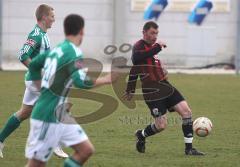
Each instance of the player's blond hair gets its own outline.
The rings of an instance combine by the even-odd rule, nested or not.
[[[48,16],[50,12],[51,11],[55,10],[50,6],[46,4],[41,4],[36,10],[35,14],[37,21],[40,21],[41,20],[43,16]]]

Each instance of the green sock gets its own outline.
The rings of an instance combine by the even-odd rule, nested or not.
[[[71,157],[70,157],[66,159],[65,159],[64,163],[64,167],[83,167],[78,163],[80,162],[78,162]]]
[[[0,133],[0,142],[4,142],[4,141],[14,130],[18,128],[21,122],[20,121],[15,115],[14,113],[8,120],[4,126]]]

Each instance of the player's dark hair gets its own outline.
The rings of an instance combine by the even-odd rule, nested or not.
[[[143,30],[146,31],[150,29],[151,28],[158,29],[158,25],[153,21],[149,21],[145,23],[143,27]]]
[[[84,28],[84,18],[82,16],[75,14],[71,14],[67,16],[64,20],[64,31],[65,35],[77,35],[79,32],[80,31]]]

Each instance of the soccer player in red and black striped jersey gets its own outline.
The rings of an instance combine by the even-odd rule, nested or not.
[[[154,21],[150,21],[144,24],[143,31],[143,39],[137,41],[133,48],[132,55],[132,61],[133,65],[130,71],[128,85],[125,93],[123,97],[127,100],[131,100],[135,92],[136,87],[136,83],[139,75],[142,85],[142,90],[144,99],[151,112],[151,114],[154,118],[154,122],[146,127],[142,130],[137,130],[135,134],[137,138],[136,147],[138,152],[143,153],[145,152],[145,139],[150,136],[154,135],[162,131],[166,128],[167,122],[167,118],[166,114],[167,110],[171,112],[176,111],[182,118],[182,130],[184,135],[185,149],[185,155],[204,155],[204,153],[196,150],[192,145],[193,138],[192,117],[192,113],[190,108],[184,98],[178,90],[168,82],[167,77],[167,72],[158,58],[157,55],[162,49],[166,47],[166,44],[162,42],[157,42],[158,30],[158,26]]]

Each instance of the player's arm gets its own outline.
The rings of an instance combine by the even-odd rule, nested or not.
[[[120,75],[116,72],[112,72],[110,73],[109,73],[101,77],[98,77],[94,82],[94,87],[97,87],[102,85],[111,84],[117,80],[119,76]]]
[[[37,55],[36,57],[32,59],[28,66],[29,70],[29,74],[33,81],[40,80],[41,80],[41,71],[44,66],[45,60],[49,52],[50,51],[47,51],[42,54]]]
[[[78,88],[86,89],[90,89],[90,88],[94,87],[94,82],[87,76],[85,71],[82,69],[78,69],[77,71],[73,72],[72,76],[71,74],[71,78],[73,81],[73,85]]]
[[[119,76],[117,73],[113,72],[108,74],[101,77],[95,78],[90,78],[87,74],[87,73],[83,68],[82,62],[82,58],[81,57],[77,57],[73,63],[74,63],[74,65],[70,65],[69,72],[71,73],[71,77],[73,80],[74,87],[75,86],[79,88],[88,89],[95,87],[97,87],[103,85],[110,84],[117,80],[117,79]]]
[[[82,56],[78,56],[80,57],[76,57],[72,58],[75,60],[71,61],[71,63],[67,64],[68,68],[68,71],[70,75],[74,86],[78,88],[87,89],[88,89],[92,88],[94,84],[92,80],[88,77],[86,72],[83,68],[83,65]],[[71,56],[70,54],[69,57]]]
[[[134,46],[132,54],[132,58],[133,64],[138,64],[138,63],[143,61],[147,58],[153,57],[155,55],[161,51],[162,47],[157,43],[155,44],[151,47],[147,49],[145,49],[143,44],[139,44]]]
[[[124,96],[123,94],[123,99],[127,100],[131,100],[135,92],[137,80],[138,78],[138,70],[136,70],[140,67],[133,65],[135,66],[132,66],[130,71],[128,81],[126,90]]]
[[[18,58],[22,64],[23,64],[27,67],[28,67],[30,62],[31,62],[31,56],[34,51],[38,46],[39,48],[39,43],[40,43],[39,39],[35,37],[28,37],[28,38],[24,45],[20,51]]]
[[[29,64],[31,61],[31,59],[29,58],[24,61],[22,61],[22,64],[28,68]]]
[[[73,80],[73,82],[74,86],[80,88],[85,89],[89,89],[95,87],[97,87],[103,85],[110,84],[118,79],[118,74],[114,73],[110,73],[96,79],[90,78],[87,74],[83,69],[80,69],[76,71],[71,75],[71,77]]]

